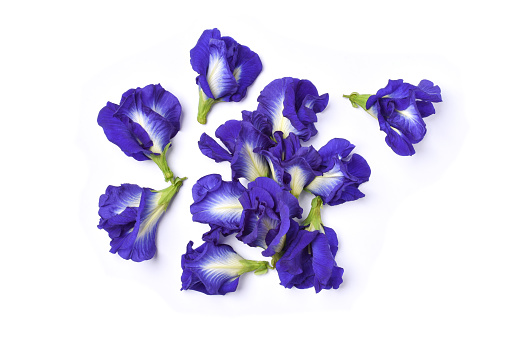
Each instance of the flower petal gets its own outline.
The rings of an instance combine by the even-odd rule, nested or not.
[[[200,138],[198,145],[202,153],[206,156],[216,161],[216,162],[231,161],[233,155],[222,147],[213,139],[205,133],[203,133]]]
[[[125,124],[121,120],[114,116],[119,106],[108,101],[107,105],[99,112],[97,122],[103,129],[108,140],[118,146],[125,154],[134,158],[139,161],[148,160],[150,159],[144,154],[145,150],[139,143]]]
[[[277,131],[283,132],[283,135],[286,139],[290,132],[299,135],[300,133],[292,124],[290,120],[285,116],[295,114],[295,94],[294,90],[295,84],[295,79],[291,78],[282,78],[273,81],[262,90],[258,99],[259,104],[257,110],[258,111],[266,116],[272,122],[272,135]]]
[[[262,69],[262,64],[258,54],[250,50],[247,46],[239,45],[238,48],[238,53],[237,60],[233,68],[233,74],[239,86],[236,93],[232,95],[230,100],[237,102],[244,98],[246,94],[248,87],[253,83],[260,73]]]
[[[394,128],[402,132],[408,139],[412,143],[417,143],[421,141],[426,133],[426,126],[414,102],[413,99],[409,106],[404,109],[399,109],[396,107],[392,115],[387,118],[387,122]]]
[[[220,99],[226,95],[235,93],[238,87],[237,83],[229,67],[226,55],[226,46],[224,41],[216,39],[210,39],[209,46],[210,53],[209,62],[206,79],[214,99]]]
[[[222,295],[236,290],[238,283],[239,277],[242,273],[242,262],[243,258],[239,255],[228,245],[217,245],[207,242],[194,250],[192,248],[193,243],[191,240],[187,247],[187,252],[182,257],[181,265],[183,270],[182,279],[182,290],[192,289],[210,295]]]
[[[174,128],[170,134],[170,138],[173,138],[180,129],[181,106],[177,98],[171,93],[167,91],[159,84],[155,85],[149,85],[140,90],[141,98],[143,104],[169,121]]]
[[[193,221],[209,224],[213,224],[233,229],[239,226],[243,208],[239,200],[240,196],[244,193],[245,189],[239,182],[226,182],[221,180],[221,176],[217,174],[211,174],[200,179],[193,187],[193,196],[194,202],[190,208],[193,217]]]
[[[190,52],[190,60],[192,67],[194,71],[200,74],[206,74],[209,63],[209,41],[212,39],[220,39],[221,35],[220,31],[216,28],[210,30],[205,30],[201,35],[196,45]]]
[[[118,254],[123,258],[132,260],[138,262],[150,259],[155,255],[156,249],[155,239],[158,224],[166,209],[166,205],[158,203],[161,196],[161,192],[156,192],[144,187],[143,191],[137,217],[136,223],[132,231],[127,235],[122,244],[118,249]]]
[[[257,130],[250,124],[246,122],[242,122],[241,128],[233,157],[231,162],[232,174],[233,179],[245,178],[249,181],[253,181],[259,177],[265,177],[269,175],[269,166],[264,156],[258,153],[257,150],[267,149],[274,144],[268,137]]]

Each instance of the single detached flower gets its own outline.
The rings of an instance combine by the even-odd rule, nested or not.
[[[218,162],[226,161],[230,162],[232,171],[232,179],[246,178],[248,181],[252,181],[259,177],[265,177],[269,176],[269,165],[264,156],[259,154],[260,150],[267,149],[275,144],[269,137],[258,130],[249,122],[244,121],[230,120],[216,129],[216,136],[225,145],[226,149],[221,146],[212,138],[205,133],[203,133],[198,143],[199,147],[203,154]]]
[[[268,262],[264,261],[259,261],[247,260],[239,255],[228,245],[206,242],[197,248],[193,249],[193,243],[191,240],[187,246],[186,254],[182,255],[181,266],[183,270],[181,279],[182,283],[182,290],[195,290],[210,295],[224,295],[229,292],[234,292],[238,285],[239,278],[242,274],[253,271],[256,274],[265,274],[270,267]]]
[[[123,258],[138,262],[150,259],[156,254],[156,245],[155,241],[157,228],[160,220],[174,196],[180,189],[183,179],[177,178],[171,186],[161,191],[156,191],[131,184],[123,184],[119,186],[109,186],[99,200],[99,210],[100,220],[98,228],[106,230],[111,239],[111,253],[117,253]]]
[[[281,251],[285,243],[287,233],[293,228],[298,228],[298,224],[292,219],[302,217],[302,209],[299,205],[298,200],[289,192],[282,189],[280,185],[270,178],[260,177],[248,184],[248,188],[242,195],[239,200],[243,209],[240,222],[240,229],[237,235],[238,239],[252,247],[260,247],[264,249],[262,255],[270,257]]]
[[[281,79],[277,79],[268,84],[261,92],[258,98],[259,103],[255,112],[243,111],[245,119],[249,119],[254,125],[258,124],[266,128],[266,124],[260,122],[265,118],[269,125],[270,134],[273,135],[278,131],[282,131],[284,139],[291,133],[296,134],[301,140],[306,141],[311,137],[318,133],[314,125],[317,120],[316,114],[321,112],[326,108],[329,99],[328,94],[319,95],[317,89],[310,80],[301,80],[294,78],[286,77]],[[264,118],[258,116],[262,115]]]
[[[149,85],[143,88],[130,89],[123,94],[119,105],[109,102],[99,113],[97,121],[104,131],[108,140],[115,144],[127,155],[139,161],[153,160],[163,172],[167,182],[173,179],[173,174],[167,163],[166,153],[171,144],[170,142],[180,129],[181,106],[177,98],[159,85]]]
[[[207,120],[207,115],[212,105],[217,102],[224,101],[226,102],[231,101],[238,102],[244,98],[248,88],[256,79],[262,69],[262,64],[258,55],[247,47],[238,43],[230,37],[221,37],[221,32],[215,28],[203,32],[196,45],[190,52],[192,69],[199,74],[196,79],[199,89],[198,121],[204,125]]]
[[[361,95],[355,92],[350,95],[344,95],[344,97],[349,98],[354,107],[361,107],[372,116],[378,119],[380,129],[387,134],[385,141],[397,155],[407,156],[415,154],[415,150],[413,144],[419,143],[424,137],[426,133],[426,125],[423,119],[436,112],[432,103],[434,103],[442,101],[440,88],[428,80],[423,80],[416,86],[404,82],[401,80],[389,80],[388,84],[385,88],[379,89],[375,95],[365,94]]]
[[[319,169],[323,174],[314,177],[312,181],[306,185],[305,189],[317,196],[321,197],[324,203],[330,205],[337,205],[349,201],[354,201],[365,196],[358,188],[361,184],[368,181],[371,173],[370,168],[365,159],[360,155],[351,153],[355,146],[346,139],[336,138],[331,140],[318,151],[321,161]]]
[[[276,263],[276,268],[282,285],[287,288],[295,287],[301,289],[309,288],[314,286],[316,293],[320,292],[323,289],[337,289],[342,282],[343,269],[337,265],[334,259],[338,249],[338,240],[335,232],[330,228],[323,226],[320,214],[320,210],[322,202],[320,197],[315,197],[312,202],[312,207],[308,216],[303,223],[304,226],[293,237],[288,239],[283,254]]]

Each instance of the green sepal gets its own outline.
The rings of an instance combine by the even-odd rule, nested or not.
[[[173,173],[169,167],[167,162],[166,155],[167,151],[171,145],[170,141],[165,147],[162,153],[160,154],[156,154],[154,153],[149,155],[148,157],[156,163],[163,173],[165,178],[165,182],[172,181],[173,177]]]
[[[376,116],[370,108],[369,111],[366,107],[367,100],[373,95],[369,94],[360,94],[356,92],[354,92],[349,95],[343,95],[343,97],[348,98],[354,108],[358,108],[359,107],[363,108],[366,112],[375,118],[376,118]]]
[[[321,209],[323,205],[323,201],[322,201],[321,197],[317,196],[312,200],[310,211],[306,219],[302,223],[303,226],[309,225],[305,230],[312,232],[316,230],[324,234],[323,224],[321,218]]]
[[[257,261],[253,260],[241,259],[240,262],[242,266],[242,267],[239,272],[239,275],[241,275],[248,272],[254,271],[254,274],[259,275],[267,273],[269,268],[271,268],[269,262],[265,261]]]
[[[271,263],[272,268],[276,267],[276,264],[283,255],[285,253],[282,251],[276,253],[272,256]]]
[[[207,116],[213,104],[220,101],[221,100],[216,100],[212,98],[208,98],[201,88],[200,87],[199,94],[199,98],[198,115],[197,119],[200,124],[206,124],[207,120]]]
[[[187,179],[187,177],[181,178],[177,177],[172,180],[172,185],[164,189],[157,192],[162,194],[161,195],[158,201],[158,205],[161,205],[165,207],[165,211],[173,198],[178,192],[183,183],[183,181]]]

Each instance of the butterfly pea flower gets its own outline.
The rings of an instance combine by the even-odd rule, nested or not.
[[[292,218],[300,218],[302,214],[302,209],[299,205],[298,200],[289,192],[282,189],[280,185],[270,178],[260,177],[254,181],[249,183],[247,189],[239,199],[243,209],[240,222],[240,228],[236,238],[252,247],[259,247],[263,248],[262,255],[270,257],[281,251],[284,245],[287,233],[293,228],[298,228],[298,224]]]
[[[354,107],[361,107],[372,116],[378,120],[380,129],[387,134],[385,140],[386,142],[396,154],[403,156],[409,156],[415,154],[415,150],[413,145],[419,143],[424,137],[426,133],[426,125],[423,119],[435,113],[434,103],[442,101],[440,87],[434,85],[430,80],[423,80],[416,86],[406,83],[400,80],[389,80],[388,84],[385,88],[379,89],[375,95],[367,94],[359,94],[355,92],[350,95],[344,95],[344,97],[349,98]]]
[[[301,147],[300,140],[294,133],[290,132],[287,138],[283,138],[283,133],[278,131],[273,135],[276,141],[276,145],[268,150],[261,150],[260,153],[265,156],[271,169],[272,179],[279,183],[284,189],[289,189],[294,196],[298,198],[304,188],[313,181],[314,178],[322,174],[319,170],[322,160],[318,152],[312,146],[306,147]]]
[[[227,161],[231,163],[232,177],[235,180],[245,177],[248,181],[252,181],[259,177],[268,177],[270,174],[269,164],[264,156],[258,153],[260,150],[267,149],[274,145],[274,141],[257,129],[249,122],[243,121],[231,120],[218,127],[215,134],[218,139],[224,144],[226,148],[222,147],[212,138],[205,133],[203,133],[198,143],[200,149],[202,153],[217,162]]]
[[[97,121],[103,129],[108,140],[115,144],[127,155],[139,161],[153,160],[163,172],[166,181],[173,180],[173,174],[167,163],[166,156],[167,151],[171,144],[171,139],[176,135],[180,128],[181,106],[177,98],[159,85],[149,85],[143,88],[130,89],[123,94],[119,105],[109,102],[100,110]]]
[[[346,139],[336,138],[331,140],[318,151],[321,161],[319,169],[323,174],[317,176],[304,188],[308,191],[321,198],[324,203],[330,205],[336,205],[341,204],[347,201],[352,201],[364,197],[364,194],[359,190],[359,186],[363,183],[368,181],[371,173],[370,168],[365,159],[360,155],[351,153],[355,146]]]
[[[213,104],[223,101],[227,102],[231,101],[238,102],[244,98],[248,88],[256,79],[262,69],[262,64],[258,55],[247,47],[238,43],[232,37],[221,37],[221,32],[215,28],[211,30],[205,30],[200,37],[196,45],[190,52],[190,60],[193,70],[199,74],[196,79],[199,89],[198,121],[202,124],[206,123],[208,114]]]
[[[303,223],[304,226],[300,228],[293,238],[288,239],[283,254],[276,263],[276,268],[282,285],[287,288],[295,287],[300,289],[315,288],[316,294],[323,289],[337,289],[342,282],[343,268],[337,266],[334,258],[338,249],[338,242],[336,234],[333,229],[323,226],[321,219],[320,210],[322,202],[320,197],[315,197],[312,202],[312,206],[309,214]]]
[[[191,240],[187,246],[186,253],[182,255],[181,264],[183,271],[181,278],[182,284],[181,290],[195,290],[210,295],[224,295],[227,293],[236,291],[240,276],[248,272],[254,271],[257,275],[266,273],[270,267],[268,261],[262,261],[246,260],[235,252],[231,246],[223,244],[215,244],[211,242],[206,242],[197,248],[193,249],[193,243]]]
[[[301,140],[306,141],[318,133],[314,125],[317,120],[316,114],[321,112],[326,108],[329,98],[328,94],[319,95],[317,90],[311,81],[298,79],[289,77],[277,79],[268,84],[261,92],[258,98],[259,103],[255,112],[244,114],[252,120],[259,120],[258,115],[262,115],[266,118],[270,125],[271,134],[273,135],[278,131],[282,131],[284,139],[291,133],[297,135]]]
[[[177,178],[173,184],[165,189],[158,191],[147,188],[142,188],[137,185],[129,184],[123,184],[119,186],[108,186],[105,193],[99,198],[99,212],[100,220],[98,228],[106,230],[110,238],[111,253],[117,253],[124,259],[139,262],[150,259],[156,254],[156,232],[160,220],[174,196],[179,190],[184,179]]]

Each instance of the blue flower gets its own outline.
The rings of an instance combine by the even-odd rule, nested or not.
[[[141,161],[152,159],[163,171],[166,181],[173,180],[173,174],[168,166],[166,159],[166,152],[170,146],[170,142],[180,129],[181,106],[177,98],[159,85],[149,85],[143,88],[130,89],[124,93],[119,105],[109,102],[99,113],[97,121],[104,131],[109,141],[115,144],[127,155]]]
[[[256,79],[262,69],[262,64],[258,55],[247,47],[238,43],[233,39],[229,37],[221,37],[221,32],[215,28],[203,32],[196,45],[190,52],[192,69],[199,74],[196,79],[199,89],[199,98],[198,121],[205,125],[208,112],[213,104],[220,101],[232,101],[237,102],[244,98],[248,88]]]
[[[320,209],[322,204],[320,198],[316,197],[313,201],[311,210],[309,215],[303,223],[309,227],[299,229],[297,233],[287,239],[287,244],[284,249],[284,253],[279,259],[276,264],[276,268],[282,285],[287,288],[295,287],[301,289],[309,288],[314,286],[316,293],[320,292],[323,289],[337,289],[342,282],[343,269],[337,266],[334,259],[338,249],[338,242],[336,234],[332,229],[321,225]]]
[[[287,77],[280,79],[276,79],[269,84],[262,90],[258,99],[259,103],[256,112],[243,112],[245,117],[253,122],[254,125],[260,122],[263,118],[257,115],[262,115],[266,121],[263,125],[266,131],[268,122],[271,136],[278,131],[282,131],[284,139],[291,133],[296,134],[301,140],[306,141],[311,137],[318,133],[314,125],[317,120],[316,114],[322,112],[326,107],[329,99],[328,94],[319,95],[315,86],[308,80],[301,80],[294,78]]]
[[[414,144],[419,143],[424,137],[426,133],[426,125],[423,118],[435,113],[433,102],[441,102],[441,89],[428,80],[423,80],[416,86],[404,82],[401,80],[389,80],[388,84],[385,88],[379,89],[375,95],[353,93],[349,96],[343,95],[351,100],[353,107],[360,106],[373,116],[378,119],[380,129],[387,134],[385,141],[397,155],[407,156],[415,154]]]
[[[193,243],[191,240],[187,246],[186,254],[182,255],[181,264],[183,271],[181,279],[182,283],[182,290],[195,290],[210,295],[223,295],[236,290],[240,276],[245,273],[255,271],[255,274],[262,274],[266,273],[269,267],[269,263],[265,261],[258,261],[246,260],[235,252],[230,246],[221,244],[218,245],[210,242],[206,242],[197,248],[193,249]]]
[[[171,186],[161,191],[156,191],[131,184],[124,184],[120,186],[108,186],[105,193],[99,198],[99,210],[100,220],[98,228],[106,230],[111,239],[111,253],[117,253],[123,258],[138,262],[150,259],[155,255],[156,249],[155,238],[158,224],[173,197],[181,187],[183,179],[178,178]]]
[[[276,145],[268,150],[260,150],[259,152],[266,157],[271,170],[272,178],[281,186],[286,189],[290,190],[293,195],[298,198],[303,189],[312,182],[315,177],[323,174],[319,169],[322,160],[318,152],[312,146],[306,147],[301,146],[299,139],[292,131],[285,140],[281,131],[276,131],[274,137],[276,141]]]
[[[266,135],[257,129],[249,122],[244,121],[230,120],[216,129],[216,137],[220,139],[227,149],[221,147],[217,142],[205,133],[203,133],[198,143],[199,147],[203,154],[218,162],[227,161],[231,163],[232,175],[233,179],[245,178],[249,181],[252,181],[259,177],[266,177],[270,175],[270,171],[269,164],[263,155],[259,154],[260,150],[268,149],[275,143]]]
[[[248,188],[242,195],[239,200],[243,209],[240,222],[240,229],[237,235],[238,239],[252,247],[260,247],[264,249],[262,255],[269,257],[274,255],[282,250],[285,242],[286,234],[293,228],[297,228],[298,224],[292,218],[300,218],[302,214],[302,209],[299,205],[298,200],[289,192],[284,190],[271,178],[260,177],[248,184]]]
[[[319,169],[323,174],[315,177],[304,189],[322,198],[323,202],[329,205],[337,205],[348,201],[352,201],[364,197],[364,194],[357,188],[363,183],[368,181],[371,173],[370,167],[362,156],[356,154],[350,155],[355,146],[345,139],[336,138],[331,140],[318,151],[321,161]]]
[[[224,228],[226,233],[229,230],[237,231],[239,229],[243,208],[239,200],[240,196],[247,190],[238,181],[230,182],[223,181],[219,174],[210,174],[199,179],[192,189],[192,193],[194,202],[190,207],[193,221],[213,225]]]

